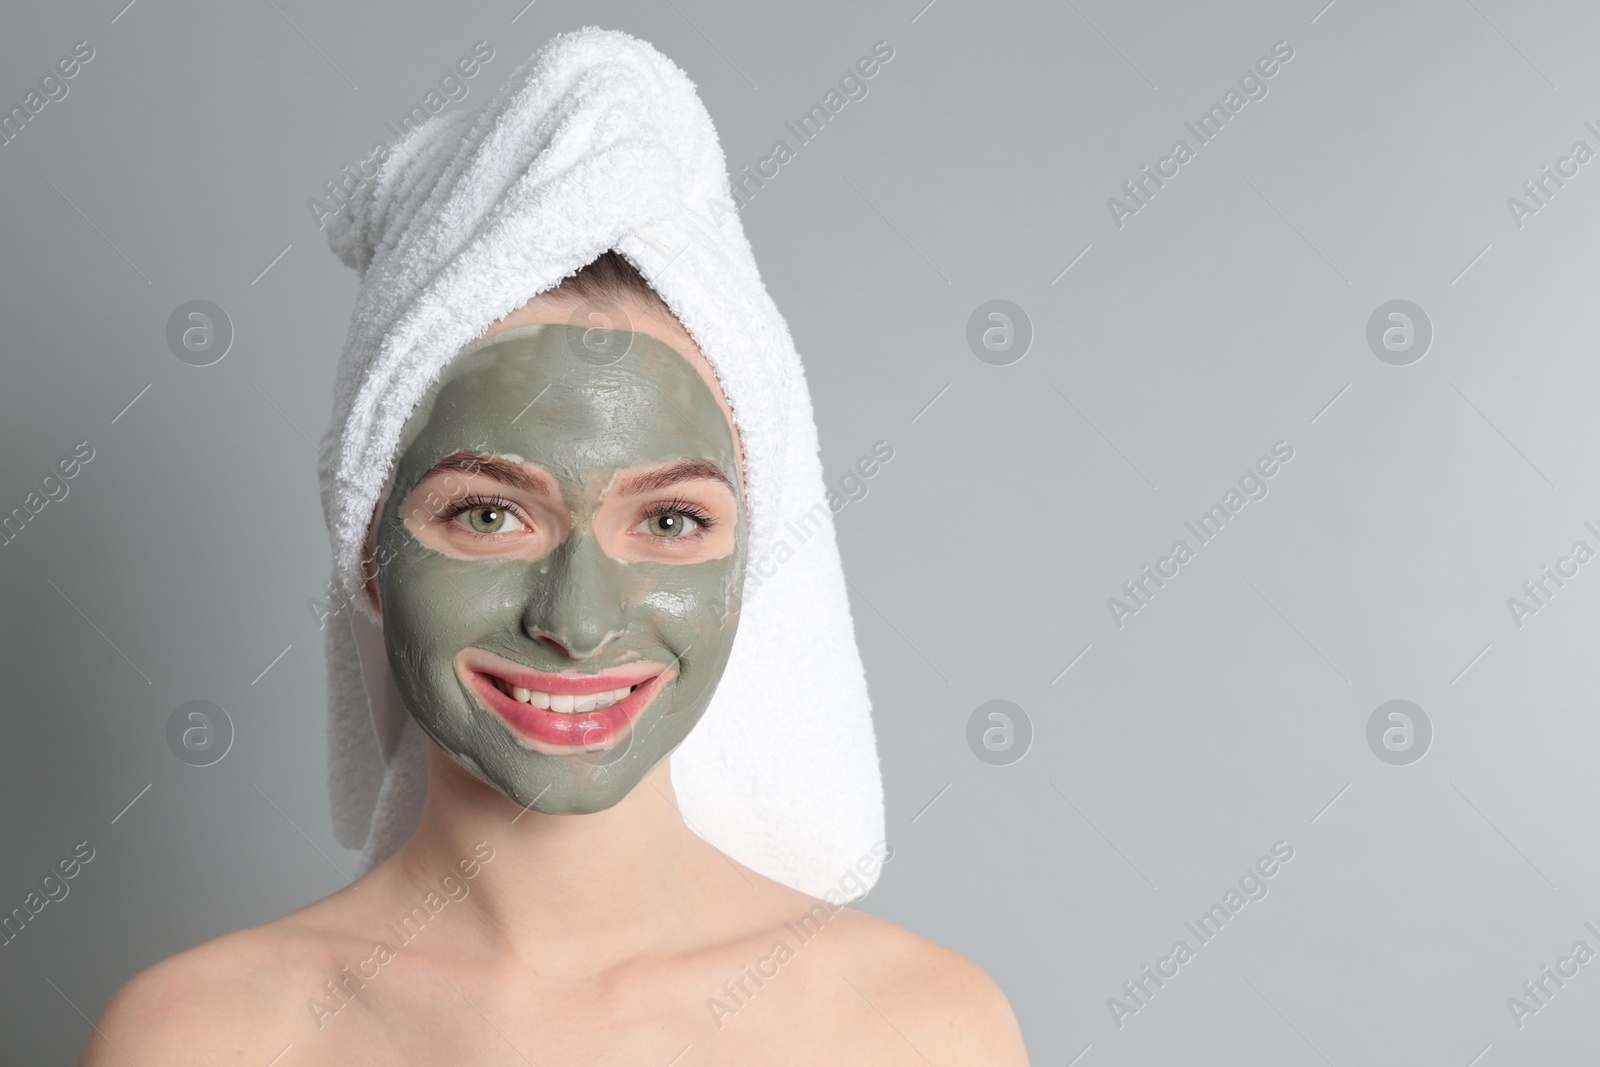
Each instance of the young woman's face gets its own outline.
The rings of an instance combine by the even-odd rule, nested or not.
[[[586,813],[613,806],[684,739],[705,710],[727,661],[736,629],[746,557],[746,527],[734,435],[716,395],[681,353],[644,333],[614,333],[598,354],[576,326],[544,325],[512,332],[454,360],[406,425],[393,482],[376,530],[379,593],[389,661],[408,711],[441,748],[464,767],[526,808],[553,813]]]

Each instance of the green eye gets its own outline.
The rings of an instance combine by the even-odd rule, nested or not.
[[[523,527],[520,522],[510,511],[495,505],[479,505],[459,513],[471,530],[480,534],[492,534],[510,532]]]
[[[650,517],[643,522],[646,531],[655,536],[666,538],[680,537],[697,529],[700,525],[694,518],[683,512],[675,511],[668,511]]]

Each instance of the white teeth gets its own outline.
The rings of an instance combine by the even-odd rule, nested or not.
[[[529,704],[536,708],[564,713],[582,713],[610,706],[627,698],[639,686],[624,686],[613,690],[580,696],[569,694],[551,694],[515,686],[502,685],[501,688],[517,701]]]

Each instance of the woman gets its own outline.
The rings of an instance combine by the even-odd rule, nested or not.
[[[517,72],[482,113],[437,122],[397,148],[333,234],[333,244],[364,278],[325,449],[324,490],[339,580],[357,601],[330,638],[331,765],[337,823],[372,868],[349,887],[279,920],[198,946],[139,975],[112,999],[86,1047],[83,1063],[299,1063],[1024,1064],[1027,1058],[1005,997],[970,961],[844,905],[889,859],[867,704],[828,515],[807,508],[822,493],[813,422],[794,346],[760,282],[729,202],[721,150],[686,77],[646,44],[592,29],[558,39]],[[809,548],[784,541],[780,518],[807,521]]]

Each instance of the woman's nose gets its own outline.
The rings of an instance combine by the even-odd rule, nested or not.
[[[539,575],[522,621],[524,629],[534,640],[547,644],[571,659],[584,660],[598,656],[625,631],[627,608],[624,600],[621,569],[624,565],[608,557],[590,535],[577,531],[548,557],[549,572]]]

